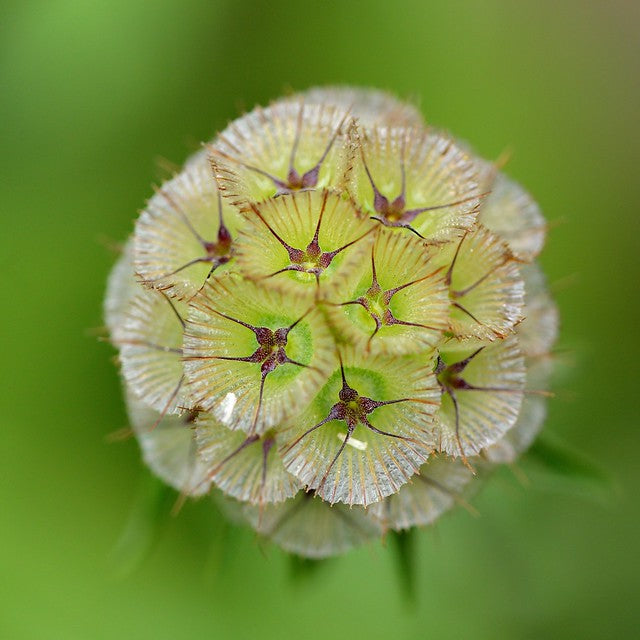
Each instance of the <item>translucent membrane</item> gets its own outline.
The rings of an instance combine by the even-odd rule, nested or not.
[[[230,124],[218,137],[210,149],[212,166],[221,189],[228,200],[245,210],[253,203],[284,193],[306,189],[322,188],[328,185],[338,189],[351,167],[351,160],[345,132],[351,121],[347,109],[320,104],[307,104],[301,99],[280,101],[265,109],[259,108]]]
[[[286,434],[288,443],[282,450],[285,467],[325,501],[365,505],[376,502],[397,491],[417,471],[433,449],[432,418],[438,405],[440,393],[428,357],[412,357],[364,356],[363,352],[347,349],[343,354],[345,380],[349,388],[357,393],[357,398],[345,401],[345,387],[340,368],[336,367],[327,383],[302,415],[294,420]],[[380,403],[375,409],[370,401]]]
[[[474,480],[473,473],[458,459],[453,459],[444,455],[438,455],[430,458],[421,468],[419,474],[413,477],[411,482],[402,487],[397,493],[370,507],[372,513],[381,523],[385,529],[403,530],[411,527],[428,525],[435,521],[441,514],[450,509],[458,502],[463,502],[461,494],[468,483]]]
[[[507,243],[514,256],[523,261],[530,262],[539,254],[544,245],[546,233],[546,222],[537,204],[521,186],[496,170],[491,164],[481,161],[483,190],[491,192],[481,205],[478,220]]]
[[[120,347],[120,358],[123,376],[132,392],[152,408],[163,413],[177,413],[190,406],[183,380],[182,351],[183,324],[186,310],[184,303],[173,301],[161,292],[141,289],[128,305],[123,324],[117,334],[116,344]]]
[[[236,209],[218,196],[217,186],[208,163],[201,158],[171,180],[162,185],[151,199],[137,221],[134,236],[134,266],[137,276],[146,286],[163,291],[174,298],[188,299],[200,288],[209,274],[218,269],[225,269],[232,258],[233,239],[237,233],[240,218]]]
[[[122,253],[109,275],[104,305],[104,321],[112,340],[117,341],[124,320],[127,307],[131,300],[141,288],[133,275],[133,242],[131,237],[123,247]]]
[[[175,489],[187,495],[196,496],[209,492],[210,483],[207,478],[208,469],[198,458],[192,432],[194,414],[187,412],[180,415],[168,415],[162,418],[160,413],[148,407],[132,393],[127,392],[127,406],[130,422],[141,448],[144,461],[155,474]]]
[[[302,296],[309,300],[317,296],[327,295],[341,285],[346,277],[367,258],[376,228],[368,218],[363,217],[351,201],[336,193],[320,190],[285,195],[268,200],[254,207],[239,237],[237,245],[237,260],[242,270],[249,278],[280,287],[292,297]]]
[[[524,396],[517,420],[513,427],[506,432],[503,437],[484,451],[485,458],[493,464],[503,464],[512,463],[531,445],[543,426],[547,411],[547,398],[537,394],[529,394]],[[527,360],[527,386],[534,390],[547,390],[553,366],[553,362],[550,357],[539,357]]]
[[[280,502],[295,495],[300,488],[300,483],[285,470],[277,451],[275,432],[266,434],[261,437],[248,435],[242,432],[228,430],[209,414],[201,413],[197,419],[195,425],[196,441],[198,453],[207,469],[207,475],[224,493],[244,502],[259,504]]]
[[[428,240],[441,242],[458,237],[474,225],[480,203],[477,170],[469,155],[446,136],[433,130],[396,128],[376,128],[370,131],[353,133],[353,144],[358,150],[356,162],[348,183],[348,189],[356,203],[365,211],[387,225],[410,228]]]
[[[441,348],[441,356],[444,365],[449,368],[437,375],[443,389],[441,406],[436,417],[436,430],[438,434],[438,449],[454,456],[469,456],[498,441],[516,422],[522,402],[525,379],[524,359],[514,336],[482,347],[481,343],[468,342],[460,344],[452,340]],[[462,371],[456,372],[456,364],[464,362],[471,357]]]
[[[284,296],[282,292],[232,274],[213,277],[191,301],[184,341],[184,372],[196,406],[210,412],[227,428],[260,433],[272,427],[278,427],[285,416],[293,416],[302,410],[324,382],[334,359],[334,343],[323,315],[302,297]],[[286,344],[276,343],[273,333],[277,330],[286,333]]]
[[[350,115],[365,127],[384,126],[420,127],[424,125],[423,117],[417,107],[407,103],[386,92],[369,88],[357,88],[345,86],[333,86],[329,87],[315,87],[299,94],[292,96],[289,100],[296,101],[302,99],[308,104],[331,104],[342,110],[349,110]]]
[[[505,337],[523,317],[524,289],[518,265],[502,241],[481,226],[441,250],[437,260],[448,266],[452,307],[450,318],[450,329],[459,339],[472,337],[491,340]]]
[[[528,356],[541,356],[549,353],[558,336],[559,324],[559,316],[557,308],[547,289],[544,275],[537,264],[532,264],[521,267],[521,273],[524,280],[525,294],[525,305],[524,309],[525,319],[518,326],[518,335],[520,346],[524,354]]]
[[[543,391],[548,390],[553,367],[553,358],[549,353],[557,337],[558,329],[558,314],[557,309],[546,288],[543,274],[536,264],[523,266],[522,273],[525,284],[525,309],[526,317],[516,328],[520,347],[526,357],[525,361],[527,372],[527,388],[534,391]],[[534,393],[525,396],[515,425],[498,441],[485,451],[486,458],[494,463],[513,463],[521,453],[527,449],[541,430],[546,414],[547,397]]]
[[[346,337],[361,348],[375,352],[406,354],[435,347],[448,327],[449,307],[448,288],[445,282],[445,268],[436,266],[430,259],[430,252],[423,241],[411,235],[394,232],[390,230],[380,230],[368,260],[363,255],[359,267],[350,272],[339,293],[334,294],[325,306],[326,312],[338,335]]]
[[[343,505],[330,505],[308,493],[301,492],[296,497],[283,503],[267,505],[261,510],[257,507],[246,507],[244,513],[251,524],[258,532],[271,540],[287,551],[304,557],[321,558],[341,554],[368,541],[380,537],[382,530],[380,524],[361,507],[347,507]]]

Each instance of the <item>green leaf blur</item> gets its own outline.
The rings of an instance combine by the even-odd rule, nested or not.
[[[0,159],[3,370],[2,399],[4,418],[0,496],[0,637],[21,640],[217,638],[586,638],[633,637],[637,632],[638,563],[632,560],[640,525],[637,397],[638,328],[638,216],[639,6],[632,2],[404,1],[294,3],[234,1],[4,0],[0,23]],[[563,489],[568,466],[589,474],[578,458],[555,458],[555,472],[542,473],[535,459],[497,474],[473,502],[480,519],[460,508],[412,539],[415,605],[407,608],[392,541],[353,552],[292,581],[292,571],[305,571],[276,548],[263,545],[251,532],[223,524],[210,500],[187,504],[177,518],[170,518],[171,501],[144,479],[136,442],[108,443],[105,436],[127,425],[111,347],[96,340],[106,277],[115,256],[106,247],[126,238],[154,183],[242,111],[292,89],[331,83],[373,86],[418,98],[427,119],[470,143],[483,157],[496,158],[507,148],[513,153],[505,171],[535,195],[552,227],[541,260],[561,310],[562,326],[555,391],[545,429],[594,462],[621,490],[594,501],[587,493]],[[123,531],[132,535],[118,565],[112,553]],[[161,524],[155,543],[152,523]]]

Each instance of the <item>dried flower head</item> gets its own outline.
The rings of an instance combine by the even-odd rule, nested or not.
[[[532,442],[543,423],[552,345],[557,334],[558,316],[535,259],[544,245],[545,222],[534,200],[519,186],[449,136],[424,124],[417,109],[379,91],[337,87],[297,94],[255,110],[233,122],[151,197],[109,280],[104,312],[113,344],[117,347],[131,423],[150,469],[185,496],[201,496],[216,487],[230,512],[288,551],[313,558],[336,554],[384,533],[432,523],[479,484],[478,472],[516,459]]]

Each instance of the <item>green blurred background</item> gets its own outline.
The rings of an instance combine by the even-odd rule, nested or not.
[[[639,562],[637,332],[640,321],[638,292],[640,47],[640,8],[636,1],[323,2],[276,2],[5,0],[0,9],[0,153],[2,304],[2,447],[0,451],[0,637],[9,639],[222,638],[630,638],[638,635]],[[531,481],[525,488],[508,468],[496,475],[475,501],[480,518],[456,511],[417,538],[417,604],[408,608],[390,546],[374,545],[318,567],[310,577],[294,580],[288,557],[239,529],[224,530],[207,501],[188,505],[175,519],[143,474],[135,442],[108,444],[104,437],[126,423],[112,351],[89,331],[100,325],[104,282],[114,258],[102,240],[124,240],[160,172],[157,158],[179,163],[241,110],[277,97],[284,89],[339,82],[375,86],[418,98],[427,119],[469,141],[481,154],[494,159],[508,146],[514,153],[506,171],[535,193],[553,227],[542,261],[554,288],[563,318],[556,391],[546,429],[593,460],[611,477],[607,486],[567,479],[524,460],[520,468]],[[131,524],[124,557],[112,552],[137,499],[162,527],[147,559],[125,576],[147,534],[144,516]]]

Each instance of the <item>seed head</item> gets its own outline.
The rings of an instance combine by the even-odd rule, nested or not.
[[[425,125],[416,108],[379,91],[334,87],[293,95],[237,119],[185,164],[183,171],[155,189],[109,279],[105,308],[106,322],[119,359],[132,428],[142,447],[144,460],[157,475],[188,498],[215,490],[228,511],[286,550],[313,558],[341,553],[383,533],[431,523],[457,504],[473,510],[466,500],[492,465],[513,462],[531,443],[542,425],[558,317],[535,259],[543,247],[546,229],[540,210],[524,189],[446,134]]]

